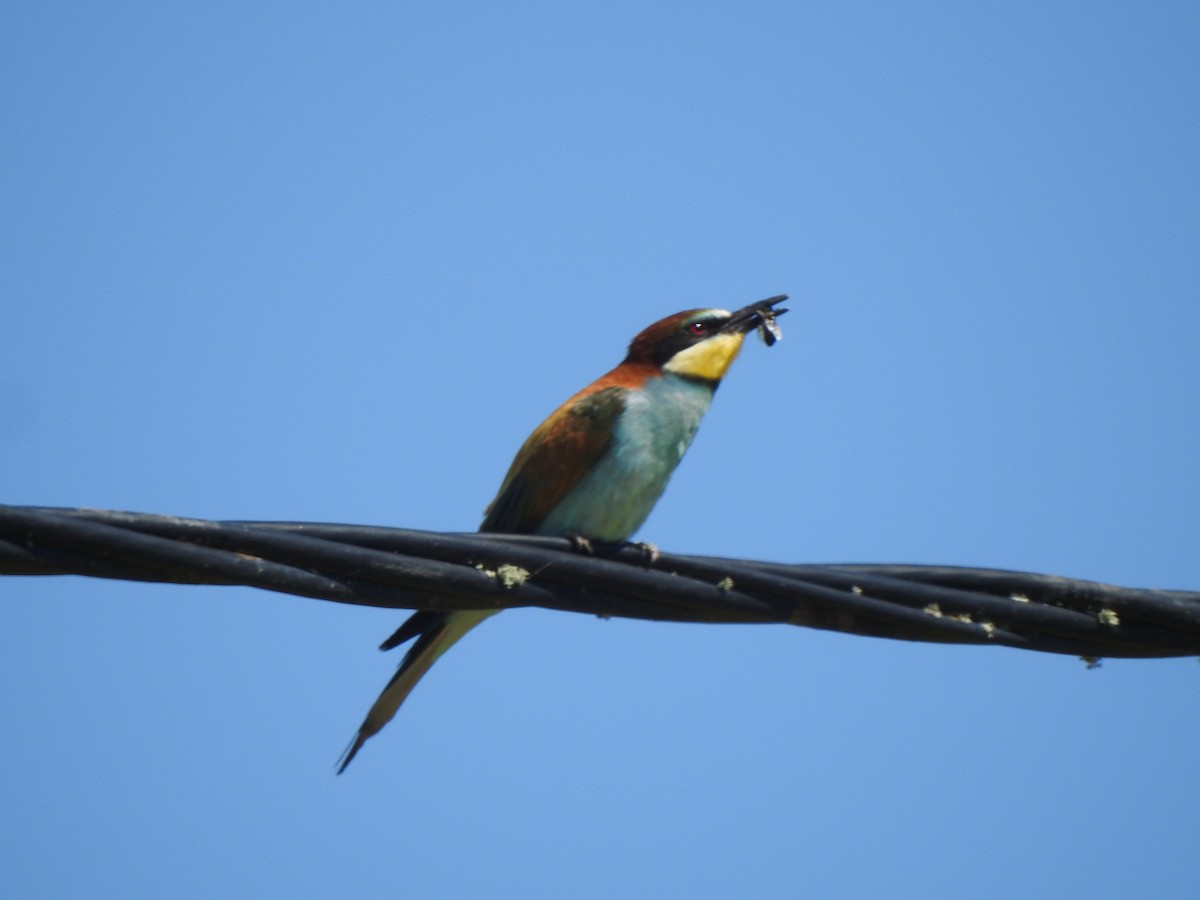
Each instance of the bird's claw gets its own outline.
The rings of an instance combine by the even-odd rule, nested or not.
[[[629,545],[644,555],[644,566],[653,566],[662,555],[656,545],[646,542],[634,542]]]

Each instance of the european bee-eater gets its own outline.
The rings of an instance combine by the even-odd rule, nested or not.
[[[602,542],[626,542],[643,524],[690,444],[720,382],[740,350],[746,334],[758,328],[769,346],[780,336],[774,318],[787,310],[772,308],[787,297],[781,294],[731,313],[717,308],[682,311],[656,322],[635,336],[622,363],[563,403],[528,438],[518,452],[494,500],[487,509],[479,531],[571,537]],[[370,710],[337,769],[341,773],[368,739],[381,730],[432,664],[467,632],[499,609],[465,611],[418,610],[380,648],[387,650],[416,638],[396,672]]]

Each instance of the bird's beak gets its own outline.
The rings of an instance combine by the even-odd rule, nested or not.
[[[785,308],[774,309],[774,305],[787,299],[789,295],[783,294],[753,303],[734,312],[721,331],[744,334],[761,327],[778,337],[778,330],[773,321],[776,317],[789,311]]]

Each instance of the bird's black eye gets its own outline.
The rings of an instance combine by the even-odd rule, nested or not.
[[[688,326],[688,331],[693,335],[700,336],[705,334],[709,331],[708,323],[701,321],[697,322],[694,322]]]

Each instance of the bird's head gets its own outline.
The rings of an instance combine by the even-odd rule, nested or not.
[[[734,312],[720,309],[693,309],[671,315],[647,327],[632,340],[625,363],[653,365],[666,373],[717,383],[721,380],[740,350],[746,334],[756,329],[762,329],[765,340],[772,344],[779,334],[773,319],[788,310],[772,308],[787,299],[787,295],[779,295],[747,306]]]

